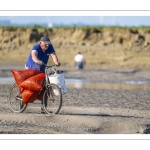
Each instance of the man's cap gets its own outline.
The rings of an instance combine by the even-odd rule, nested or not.
[[[43,37],[41,37],[40,41],[42,41],[47,44],[50,44],[51,43],[49,38],[45,36]]]

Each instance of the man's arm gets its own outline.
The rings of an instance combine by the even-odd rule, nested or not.
[[[32,50],[32,58],[34,62],[40,65],[44,64],[43,63],[42,61],[38,59],[37,54],[38,56],[38,52],[36,50]]]
[[[59,61],[57,56],[55,52],[51,54],[50,54],[52,58],[54,63],[57,65],[55,66],[60,66],[61,64]]]

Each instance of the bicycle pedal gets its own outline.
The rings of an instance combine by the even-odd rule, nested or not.
[[[22,101],[23,100],[22,97],[17,96],[16,99],[17,100],[21,100]]]
[[[49,99],[49,100],[54,102],[56,100],[54,99]]]

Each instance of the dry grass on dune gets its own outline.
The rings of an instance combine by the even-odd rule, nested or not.
[[[11,62],[24,63],[28,57],[30,52],[33,45],[37,43],[42,35],[49,36],[57,53],[59,59],[64,66],[74,66],[74,57],[79,51],[85,56],[86,62],[86,67],[90,66],[100,68],[105,67],[109,68],[130,67],[134,68],[139,67],[150,67],[149,55],[150,49],[149,39],[150,40],[149,28],[136,28],[138,29],[132,28],[94,28],[96,27],[90,28],[59,28],[47,29],[41,28],[37,29],[29,28],[16,28],[9,27],[11,28],[0,28],[1,40],[0,38],[1,43],[0,48],[0,61],[5,62],[9,61]]]
[[[130,67],[134,68],[139,67],[150,67],[150,63],[149,59],[150,55],[149,52],[143,52],[125,51],[120,48],[122,47],[108,47],[94,46],[86,45],[88,46],[70,46],[56,47],[56,52],[59,59],[63,66],[74,66],[74,57],[79,51],[85,56],[86,62],[86,66],[92,66],[100,68],[103,67],[111,68],[122,67]],[[19,49],[11,51],[7,50],[1,50],[0,55],[0,60],[5,62],[9,61],[10,62],[15,62],[24,63],[28,57],[31,50],[30,48],[26,49]],[[53,63],[51,59],[50,59],[49,63]]]

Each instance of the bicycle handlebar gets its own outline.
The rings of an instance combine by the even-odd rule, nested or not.
[[[49,66],[45,64],[44,63],[42,64],[46,66],[46,68],[50,68],[56,66],[55,64]]]
[[[43,63],[43,65],[47,66],[46,67],[45,71],[47,75],[47,72],[48,68],[53,68],[53,70],[56,74],[57,72],[56,68],[53,67],[57,65],[55,64],[49,66]]]

